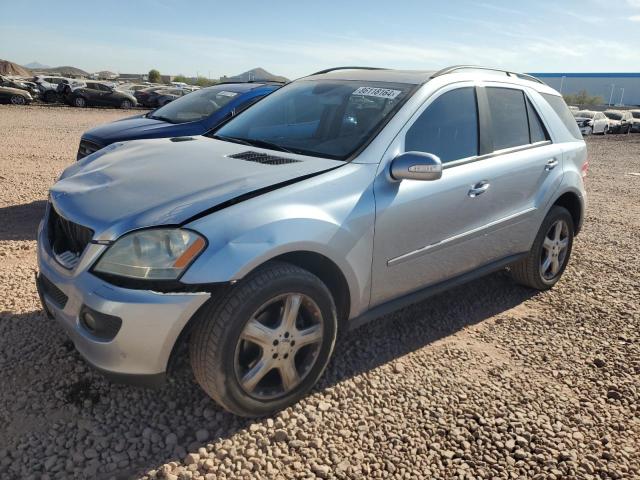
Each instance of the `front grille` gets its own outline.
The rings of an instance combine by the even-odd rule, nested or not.
[[[97,151],[101,149],[102,147],[96,143],[83,139],[81,139],[78,150],[77,155],[77,160],[80,160],[88,155]]]
[[[47,230],[49,241],[54,254],[61,257],[68,256],[68,252],[78,257],[80,256],[93,237],[94,231],[88,228],[70,221],[59,215],[52,206],[50,206],[48,219]]]
[[[300,162],[300,160],[293,159],[284,157],[280,157],[258,152],[246,151],[238,154],[230,155],[230,158],[235,158],[258,163],[270,165],[280,165]]]
[[[42,292],[46,297],[60,309],[64,309],[67,302],[68,298],[58,287],[47,278],[41,274],[40,274],[38,278]]]

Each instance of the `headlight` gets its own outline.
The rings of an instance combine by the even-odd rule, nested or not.
[[[176,280],[207,245],[203,237],[192,231],[181,229],[152,229],[133,232],[122,237],[113,244],[100,259],[94,268],[96,272],[139,279],[160,280]]]

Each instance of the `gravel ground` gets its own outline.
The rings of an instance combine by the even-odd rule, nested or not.
[[[629,173],[640,173],[640,135],[589,138],[589,213],[563,280],[550,292],[539,294],[512,284],[504,273],[497,274],[413,306],[347,335],[316,390],[300,403],[272,417],[251,421],[234,417],[218,408],[197,386],[185,362],[164,388],[155,391],[110,384],[83,362],[58,326],[43,316],[32,280],[36,269],[34,231],[43,210],[47,189],[64,167],[72,162],[82,130],[132,113],[112,110],[1,106],[0,111],[0,331],[0,477],[4,479],[96,478],[100,479],[157,478],[439,478],[443,479],[516,478],[640,478],[640,236],[640,176]]]

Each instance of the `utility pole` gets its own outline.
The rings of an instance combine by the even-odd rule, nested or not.
[[[624,90],[625,90],[623,86],[621,90],[621,95],[619,105],[622,106],[623,104]]]
[[[608,105],[610,106],[612,105],[613,91],[614,93],[615,84],[611,84],[611,92],[609,101]]]
[[[563,90],[563,84],[566,77],[567,76],[563,76],[561,77],[560,92],[559,92],[562,96]]]

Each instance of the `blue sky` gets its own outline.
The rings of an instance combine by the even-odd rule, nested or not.
[[[295,78],[326,67],[340,65],[360,65],[417,69],[434,69],[453,64],[482,64],[522,71],[640,71],[640,0],[624,0],[448,1],[346,1],[263,0],[259,1],[120,0],[90,1],[22,1],[0,0],[0,58],[23,64],[35,61],[53,66],[72,65],[89,71],[108,70],[123,73],[144,72],[157,67],[162,73],[211,76],[232,75],[260,65],[273,73]]]

